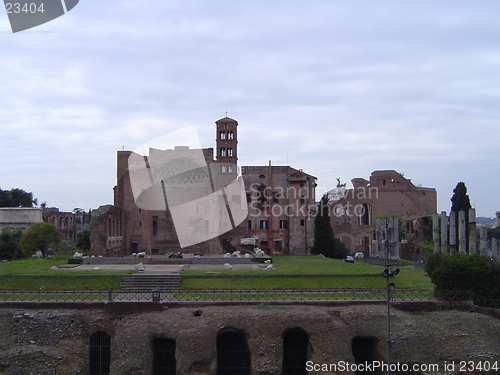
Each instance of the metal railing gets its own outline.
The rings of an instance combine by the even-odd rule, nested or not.
[[[83,302],[87,301],[92,302],[113,300],[113,295],[117,292],[113,291],[16,291],[0,290],[0,301],[9,301],[32,302],[42,301],[59,302],[63,301],[74,302]]]
[[[474,304],[481,307],[495,308],[500,309],[500,300],[496,299],[488,299],[481,296],[470,291],[435,291],[434,293],[437,299],[447,301],[473,301]]]
[[[0,301],[20,301],[24,302],[49,301],[57,302],[72,301],[92,302],[119,301],[133,302],[138,301],[201,301],[242,302],[257,301],[261,302],[284,301],[321,301],[358,300],[372,301],[387,300],[387,289],[346,289],[327,289],[279,290],[158,290],[151,291],[131,290],[87,291],[12,291],[0,290]],[[415,300],[430,300],[434,296],[432,291],[420,289],[401,289],[394,292],[392,297],[394,301]]]
[[[382,301],[387,299],[387,293],[386,289],[323,289],[315,290],[311,289],[293,290],[183,290],[173,294],[173,300],[180,301],[258,301],[264,302],[277,301],[338,301],[342,300],[347,301],[353,300],[360,301]],[[411,300],[432,299],[432,291],[422,290],[399,290],[393,294],[393,300]]]
[[[0,302],[39,302],[43,301],[48,302],[162,302],[174,301],[185,302],[189,301],[198,302],[273,302],[284,301],[288,302],[305,301],[387,301],[387,289],[345,289],[313,289],[291,290],[155,290],[151,291],[137,290],[82,291],[14,291],[0,290]],[[393,291],[391,301],[427,301],[431,300],[444,301],[473,301],[476,305],[484,307],[500,308],[500,300],[494,300],[483,298],[470,291],[433,291],[422,289],[398,289]]]

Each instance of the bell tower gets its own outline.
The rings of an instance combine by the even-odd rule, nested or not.
[[[226,116],[223,118],[215,122],[216,124],[216,159],[218,163],[237,164],[237,129],[238,123],[237,121]]]

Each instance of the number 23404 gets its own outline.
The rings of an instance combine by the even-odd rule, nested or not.
[[[6,6],[6,10],[8,14],[12,13],[16,13],[17,14],[22,12],[27,13],[35,13],[39,12],[42,13],[44,12],[43,3],[41,3],[38,7],[38,5],[34,3],[29,3],[31,4],[25,3],[22,7],[22,4],[18,3],[6,3],[5,6]]]

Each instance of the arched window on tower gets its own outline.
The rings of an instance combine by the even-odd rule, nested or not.
[[[225,148],[221,148],[220,151],[220,156],[222,157],[226,157],[226,150]]]
[[[220,140],[225,140],[226,138],[226,133],[224,131],[220,131]]]
[[[111,359],[110,344],[110,337],[107,333],[103,332],[96,332],[90,336],[90,353],[89,360],[90,368],[89,375],[110,375],[110,363]]]
[[[233,131],[229,131],[228,134],[228,138],[229,140],[233,140],[234,139],[234,135]]]
[[[233,150],[232,148],[228,148],[227,151],[227,156],[229,157],[233,157]]]

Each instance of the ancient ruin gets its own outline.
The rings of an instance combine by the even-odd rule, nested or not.
[[[230,363],[244,373],[255,375],[279,375],[302,368],[304,359],[311,366],[345,363],[358,364],[367,361],[387,361],[385,349],[385,332],[386,310],[383,303],[334,303],[319,305],[257,305],[205,306],[201,304],[170,306],[157,303],[128,303],[88,304],[83,302],[46,305],[38,303],[10,305],[4,304],[0,310],[0,370],[1,374],[92,374],[107,373],[125,375],[142,375],[158,373],[158,366],[169,368],[170,373],[181,375],[208,375],[225,374]],[[392,311],[392,362],[412,366],[417,365],[420,371],[409,372],[399,371],[392,374],[458,373],[458,366],[464,361],[498,363],[500,356],[498,341],[500,322],[497,317],[487,315],[482,310],[465,303],[435,302],[394,303]],[[321,371],[321,367],[310,374],[328,374],[355,373],[342,371]],[[299,359],[295,363],[289,359],[291,342]],[[455,372],[444,371],[444,364],[455,362]],[[495,372],[477,371],[468,373],[486,374]],[[431,364],[438,367],[423,367]]]
[[[494,237],[488,240],[487,229],[486,225],[477,227],[476,222],[476,210],[472,208],[468,210],[468,215],[462,210],[456,214],[452,211],[448,217],[444,210],[439,214],[433,214],[433,248],[435,253],[441,252],[445,254],[465,253],[472,254],[478,253],[483,256],[488,256],[500,262],[500,241]]]
[[[405,222],[414,220],[434,214],[437,210],[437,194],[436,189],[416,186],[401,174],[393,170],[382,170],[372,172],[369,181],[362,178],[352,179],[353,188],[344,190],[337,200],[331,199],[331,223],[335,236],[342,240],[348,247],[352,253],[362,252],[366,255],[375,255],[378,251],[372,246],[373,232],[373,225],[376,218],[397,216]]]

